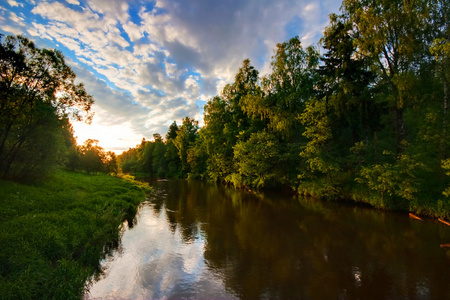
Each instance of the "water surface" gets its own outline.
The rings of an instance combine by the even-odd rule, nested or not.
[[[105,273],[92,287],[86,299],[235,299],[438,299],[450,299],[450,250],[441,248],[439,244],[450,243],[450,227],[434,221],[419,221],[400,214],[382,212],[365,208],[328,203],[274,193],[262,195],[194,181],[170,181],[154,183],[155,191],[149,200],[141,205],[135,227],[125,230],[120,248],[103,262]]]

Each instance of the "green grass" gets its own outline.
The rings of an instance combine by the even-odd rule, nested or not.
[[[118,178],[105,175],[92,175],[64,172],[60,172],[38,184],[26,185],[13,182],[0,180],[0,299],[80,299],[86,288],[86,281],[99,271],[99,262],[104,255],[117,244],[119,237],[119,228],[125,219],[132,220],[138,204],[145,199],[145,194],[151,190],[148,186],[136,182],[128,177]]]

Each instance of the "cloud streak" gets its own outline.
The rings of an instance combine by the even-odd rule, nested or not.
[[[118,149],[133,146],[143,137],[151,138],[153,133],[160,132],[163,136],[174,119],[180,122],[182,117],[188,115],[197,119],[202,117],[202,106],[207,99],[215,95],[226,82],[232,81],[242,61],[248,57],[257,69],[268,72],[271,57],[275,45],[299,34],[304,46],[318,42],[328,21],[328,13],[338,12],[339,4],[331,0],[312,1],[304,0],[235,0],[221,1],[199,0],[195,1],[175,0],[138,1],[102,0],[30,1],[8,0],[7,4],[0,6],[0,29],[5,32],[27,35],[46,47],[59,48],[70,60],[79,78],[85,82],[88,92],[94,95],[96,102],[94,109],[96,113],[93,126],[104,127],[123,124],[123,132],[129,132],[129,137],[108,137],[111,141],[116,140]],[[104,141],[100,136],[95,138]]]

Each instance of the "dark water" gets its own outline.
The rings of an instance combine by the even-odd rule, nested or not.
[[[365,208],[326,203],[277,194],[261,195],[198,182],[170,181],[155,183],[155,191],[149,201],[143,204],[137,217],[137,224],[124,232],[121,246],[111,257],[104,261],[105,276],[92,286],[88,299],[273,299],[450,299],[450,249],[441,248],[439,244],[450,243],[450,227],[434,221],[419,221],[400,214],[386,213]]]

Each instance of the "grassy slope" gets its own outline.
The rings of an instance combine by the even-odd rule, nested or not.
[[[107,248],[117,242],[119,235],[119,227],[124,219],[134,216],[137,205],[145,199],[145,193],[149,188],[134,182],[105,175],[92,176],[83,174],[60,172],[39,185],[26,185],[0,180],[0,299],[80,299],[85,287],[85,281],[98,270],[99,261]]]

